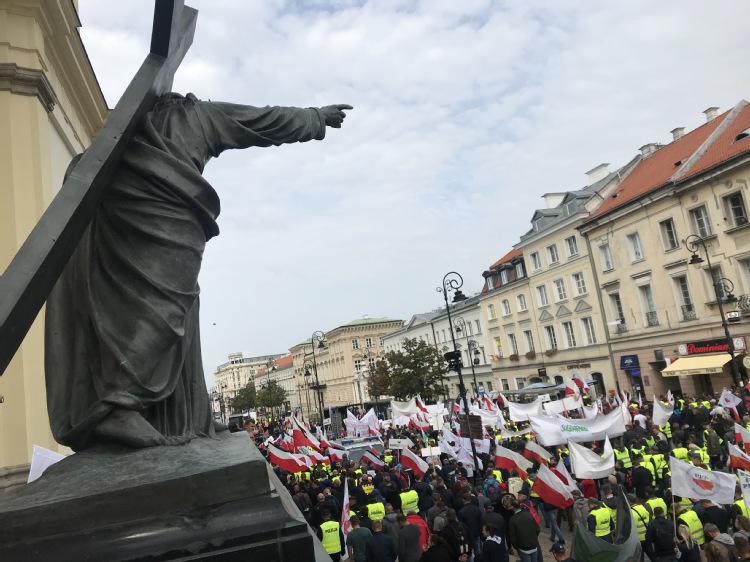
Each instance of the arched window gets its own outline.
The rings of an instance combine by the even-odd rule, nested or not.
[[[495,308],[493,304],[489,304],[488,307],[488,314],[490,319],[492,320],[497,318]]]
[[[511,314],[511,309],[510,305],[509,300],[506,299],[502,301],[503,311],[503,315],[507,316]]]

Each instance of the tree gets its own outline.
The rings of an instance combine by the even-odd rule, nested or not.
[[[439,351],[429,344],[416,339],[404,339],[402,351],[391,351],[386,353],[383,360],[376,362],[375,374],[368,379],[368,389],[371,396],[389,395],[400,401],[408,400],[419,393],[425,400],[436,400],[440,395],[446,393],[442,382],[447,373],[447,369],[444,358]]]
[[[257,404],[271,410],[283,406],[287,398],[287,394],[283,387],[276,381],[274,380],[264,383],[257,395]]]
[[[238,391],[237,395],[229,401],[230,405],[230,410],[237,411],[248,411],[254,409],[258,403],[256,390],[253,381],[247,383],[247,385]]]

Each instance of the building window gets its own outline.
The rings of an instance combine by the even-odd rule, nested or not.
[[[502,302],[503,312],[503,316],[507,316],[511,315],[511,307],[509,301],[505,298]]]
[[[518,307],[519,311],[526,311],[527,309],[527,304],[526,299],[524,294],[519,294],[517,297]]]
[[[379,338],[379,345],[382,347],[384,344],[384,338],[385,337],[381,336]]]
[[[547,339],[548,349],[557,349],[557,343],[556,334],[553,326],[546,326],[545,331]]]
[[[495,309],[494,304],[489,304],[488,307],[488,315],[491,321],[497,318]]]
[[[731,217],[733,227],[736,227],[744,225],[748,223],[747,213],[741,192],[737,192],[724,198],[724,202],[727,214]]]
[[[524,271],[523,263],[517,263],[515,267],[516,277],[517,279],[521,279],[525,276]]]
[[[533,252],[535,253],[532,253],[530,257],[531,257],[533,270],[536,271],[541,270],[542,266],[540,255],[538,252]]]
[[[716,266],[711,269],[709,273],[711,278],[711,283],[714,288],[714,294],[718,300],[719,299],[723,300],[727,297],[724,289],[724,285],[722,281],[722,272],[720,266]]]
[[[535,350],[534,342],[533,338],[533,334],[531,330],[525,330],[523,333],[525,341],[527,352],[534,352]]]
[[[545,284],[537,287],[538,298],[540,307],[547,306],[549,305],[548,297]]]
[[[689,211],[695,226],[696,232],[700,237],[707,237],[712,235],[712,231],[709,217],[705,204]]]
[[[525,385],[525,378],[521,377],[517,377],[515,380],[516,384],[518,390],[523,389]]]
[[[358,339],[352,339],[352,349],[355,350],[359,349],[359,346]]]
[[[557,302],[559,302],[567,299],[567,296],[564,282],[561,278],[553,281],[553,286],[554,284],[556,298]]]
[[[594,326],[593,322],[591,317],[585,317],[581,319],[581,323],[583,330],[583,332],[587,345],[592,345],[597,343],[596,338]]]
[[[476,329],[476,333],[478,334],[481,334],[481,324],[479,319],[475,320]]]
[[[693,304],[686,276],[682,275],[674,278],[676,289],[678,295],[681,317],[683,321],[694,320],[697,318],[694,304]]]
[[[473,335],[472,330],[472,326],[471,321],[470,321],[466,323],[466,328],[469,336],[471,336]]]
[[[610,271],[614,269],[614,265],[609,244],[604,244],[599,248],[602,268],[604,272]]]
[[[637,232],[627,236],[628,245],[630,253],[631,262],[636,262],[644,259],[644,255],[639,235]]]
[[[621,325],[625,325],[625,320],[623,308],[621,298],[619,293],[612,293],[610,296],[612,302],[612,306],[616,316],[616,319],[619,319]]]
[[[510,270],[508,269],[503,269],[501,272],[501,284],[504,285],[508,284],[510,281]]]
[[[572,323],[568,321],[562,323],[568,349],[569,348],[576,347],[576,343],[574,331]]]
[[[556,244],[554,244],[547,247],[547,252],[550,264],[555,264],[559,262],[559,255],[558,250]]]
[[[648,284],[639,287],[646,318],[646,326],[659,326],[658,314],[657,314],[653,297],[651,286]]]
[[[509,383],[508,379],[501,379],[500,382],[501,382],[501,386],[503,391],[507,391],[510,390]]]
[[[586,294],[587,290],[583,273],[580,272],[573,274],[573,284],[576,289],[577,295],[582,295]]]
[[[662,235],[662,238],[665,250],[673,250],[678,248],[680,244],[679,238],[678,238],[675,225],[673,219],[671,218],[664,221],[660,222],[660,227]]]
[[[511,333],[508,334],[509,347],[512,355],[518,355],[518,349],[517,340],[515,335]]]
[[[367,337],[365,341],[366,347],[367,348],[372,348],[373,346],[373,342],[371,337]]]
[[[374,358],[369,358],[368,361],[368,366],[370,371],[374,371],[376,367],[375,368],[376,363],[376,359]]]
[[[362,360],[358,359],[355,359],[354,362],[355,370],[356,372],[360,372],[362,368]]]
[[[486,391],[488,392],[492,392],[493,390],[493,386],[491,381],[488,381],[486,384]]]
[[[565,241],[569,257],[577,256],[579,252],[576,237],[572,236],[565,239]]]

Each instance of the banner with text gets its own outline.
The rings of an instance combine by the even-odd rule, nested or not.
[[[552,446],[564,444],[568,441],[579,442],[586,442],[602,440],[607,436],[613,438],[622,435],[626,430],[624,421],[621,413],[618,409],[609,414],[592,419],[570,419],[559,416],[529,416],[531,427],[536,436],[539,443],[544,446]]]

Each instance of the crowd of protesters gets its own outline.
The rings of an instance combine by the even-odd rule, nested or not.
[[[506,562],[515,553],[522,562],[542,562],[545,555],[539,542],[540,532],[549,531],[552,557],[559,562],[571,560],[560,525],[573,531],[577,521],[605,543],[615,540],[615,523],[618,494],[625,494],[630,504],[644,556],[653,562],[690,561],[727,562],[750,560],[750,515],[738,486],[735,504],[725,505],[671,495],[670,455],[708,470],[728,470],[728,443],[735,443],[734,418],[713,396],[689,397],[676,396],[672,417],[661,427],[652,424],[652,404],[638,401],[628,404],[632,419],[623,435],[613,441],[616,463],[612,474],[600,480],[576,479],[572,505],[563,510],[544,502],[534,490],[537,463],[524,481],[514,469],[497,468],[494,463],[496,444],[521,453],[534,433],[506,438],[498,431],[488,453],[478,454],[483,469],[476,475],[472,463],[463,463],[447,454],[427,458],[430,467],[422,475],[402,466],[398,451],[383,450],[382,467],[362,459],[358,462],[345,456],[341,461],[319,462],[308,470],[291,474],[273,467],[295,503],[334,560],[345,553],[356,562],[478,561],[485,562]],[[416,455],[424,447],[435,446],[443,432],[394,427],[382,431],[380,437],[386,445],[390,439],[411,439]],[[284,426],[260,424],[247,427],[262,451],[266,441],[284,431]],[[547,448],[553,457],[548,467],[565,482],[555,467],[559,462],[571,469],[566,446]],[[750,430],[749,406],[743,400],[735,409],[740,424]],[[343,509],[349,512],[351,529],[345,542],[340,523]],[[598,403],[604,413],[620,404],[614,395]],[[519,432],[525,425],[509,422],[506,430]],[[585,444],[601,454],[603,442]],[[344,506],[344,482],[348,482],[349,504]]]

